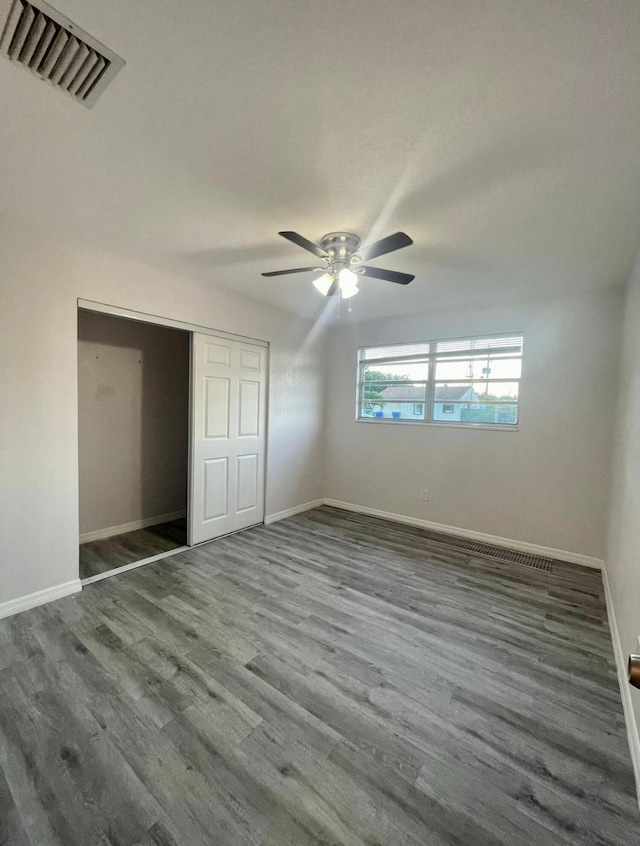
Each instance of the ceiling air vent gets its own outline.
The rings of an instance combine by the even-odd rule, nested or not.
[[[0,54],[30,70],[42,79],[48,81],[88,107],[92,106],[104,89],[125,63],[121,59],[42,0],[38,0],[37,5],[25,0],[0,0]]]

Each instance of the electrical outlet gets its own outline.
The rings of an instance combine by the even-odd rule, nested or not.
[[[421,489],[420,492],[420,500],[423,501],[428,501],[428,489]]]

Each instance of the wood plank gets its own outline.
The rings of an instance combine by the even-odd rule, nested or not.
[[[599,572],[557,562],[547,573],[433,545],[386,522],[323,507],[268,526],[261,526],[90,586],[82,594],[0,621],[0,843],[15,846],[324,846],[556,846],[627,846],[636,840],[640,822]]]
[[[80,564],[80,578],[85,579],[153,556],[186,545],[186,520],[180,519],[102,539],[80,544],[79,554]]]

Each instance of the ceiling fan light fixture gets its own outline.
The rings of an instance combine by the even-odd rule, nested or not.
[[[352,270],[348,268],[344,267],[339,271],[339,281],[342,288],[343,285],[348,286],[352,286],[357,284],[358,279],[358,275]]]
[[[338,278],[341,295],[343,299],[347,299],[358,293],[359,289],[357,284],[358,280],[358,275],[348,268],[342,268],[338,274]]]
[[[322,294],[326,296],[333,283],[333,278],[330,273],[325,273],[320,277],[314,280],[313,279],[313,284],[316,289]]]
[[[315,287],[324,297],[339,294],[342,299],[349,299],[359,292],[358,283],[359,276],[370,277],[406,286],[414,279],[414,275],[367,265],[361,262],[371,260],[411,245],[413,241],[405,232],[397,232],[380,240],[362,247],[359,236],[350,232],[331,232],[322,237],[320,244],[316,244],[296,232],[287,230],[279,232],[282,237],[313,254],[325,262],[325,267],[301,267],[276,271],[263,272],[262,276],[269,277],[311,272],[322,272],[326,267],[326,272],[312,282]],[[355,272],[350,267],[355,266]]]

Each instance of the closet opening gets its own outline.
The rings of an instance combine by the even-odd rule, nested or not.
[[[97,580],[123,567],[128,568],[186,547],[189,474],[189,432],[191,332],[79,308],[78,319],[79,502],[80,536],[80,577],[84,582]]]

